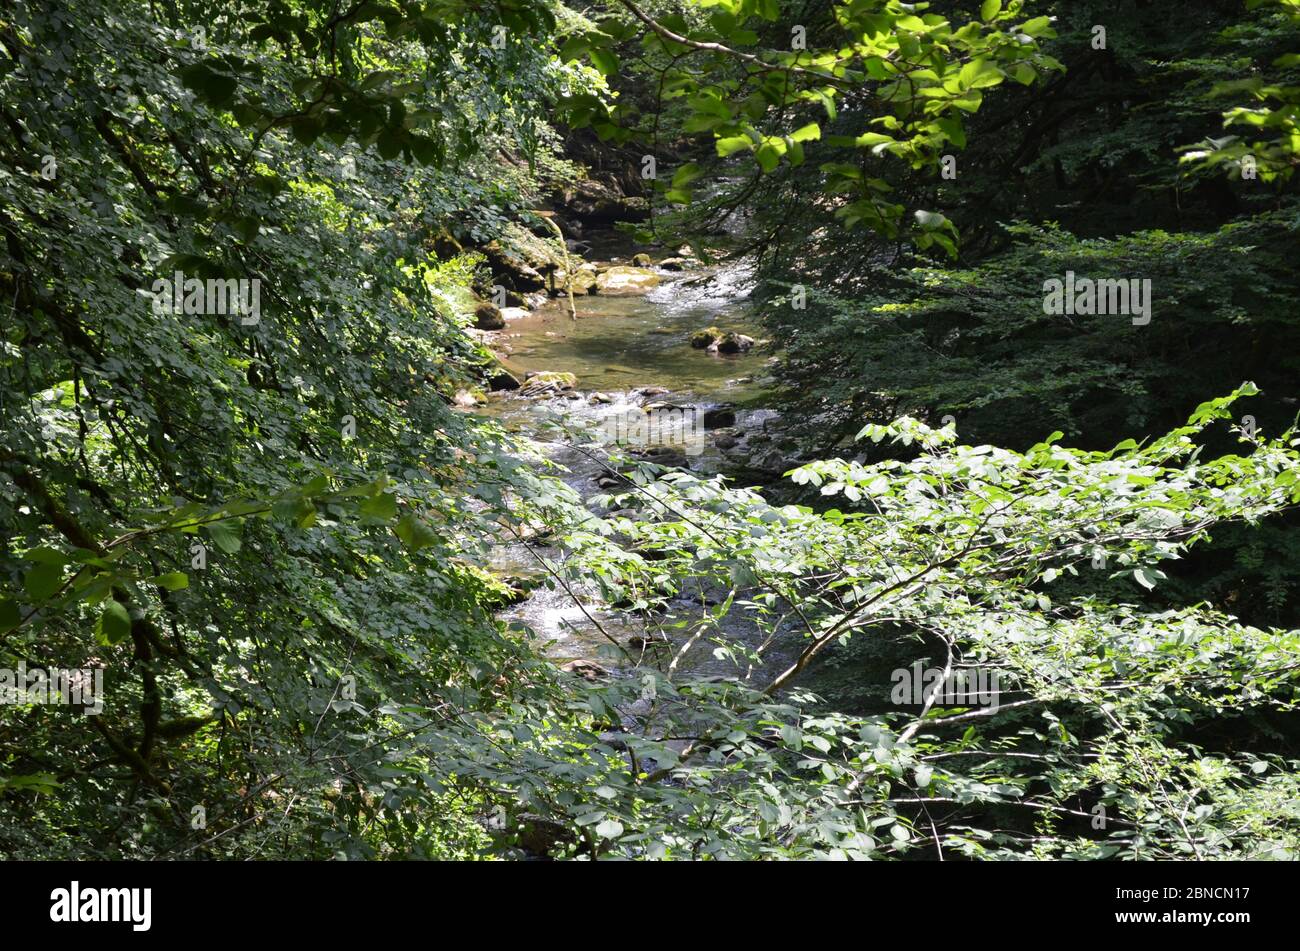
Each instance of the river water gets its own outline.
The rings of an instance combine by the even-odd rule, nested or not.
[[[723,474],[746,486],[778,476],[781,466],[763,468],[754,460],[771,448],[766,430],[778,415],[764,404],[768,356],[759,346],[744,354],[721,355],[690,347],[690,334],[710,325],[760,338],[761,332],[749,306],[750,276],[738,266],[679,272],[658,271],[662,284],[643,296],[577,296],[577,320],[570,319],[567,300],[555,300],[509,323],[493,340],[509,368],[521,377],[532,371],[567,371],[576,375],[578,399],[565,394],[542,400],[511,394],[495,394],[484,411],[514,429],[536,439],[549,459],[563,467],[561,476],[585,498],[615,489],[601,487],[596,480],[607,473],[602,463],[540,433],[539,419],[560,414],[572,421],[600,422],[601,417],[656,400],[703,410],[722,409],[734,412],[734,423],[704,432],[703,452],[675,460],[700,474]],[[722,597],[726,592],[696,592],[696,600],[670,600],[665,613],[646,618],[604,605],[593,585],[580,583],[570,591],[538,586],[526,600],[503,611],[502,618],[534,633],[543,648],[558,661],[595,661],[618,675],[634,665],[608,641],[607,634],[629,649],[638,663],[665,666],[685,637],[672,635],[671,623],[701,617],[700,595]],[[504,575],[545,577],[538,555],[558,567],[565,553],[556,547],[507,544],[496,550],[493,567]],[[703,638],[682,657],[677,670],[693,676],[761,678],[764,672],[738,668],[735,662],[714,655],[716,645]],[[757,644],[761,636],[739,610],[721,624],[722,637]],[[639,393],[645,387],[664,388],[668,393]]]

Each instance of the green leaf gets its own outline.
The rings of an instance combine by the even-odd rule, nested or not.
[[[877,132],[868,132],[857,136],[854,140],[854,144],[859,147],[870,148],[893,144],[897,142],[896,138]]]
[[[237,87],[237,82],[233,77],[217,72],[205,63],[199,63],[183,68],[180,73],[182,83],[197,94],[202,100],[215,107],[222,107],[231,100]]]
[[[619,66],[618,60],[614,53],[607,49],[599,47],[593,47],[587,52],[594,68],[606,76],[610,76],[618,72]]]
[[[715,144],[717,154],[724,158],[743,150],[753,150],[757,144],[753,138],[747,134],[720,137]]]
[[[696,163],[688,163],[678,168],[675,172],[671,181],[671,187],[674,189],[681,189],[688,185],[699,177],[701,173],[701,167]]]
[[[412,550],[418,550],[436,544],[438,537],[424,521],[412,513],[408,513],[398,520],[394,527],[394,531],[404,544]]]
[[[1001,10],[1002,4],[1001,0],[984,0],[981,6],[980,14],[981,20],[987,23],[991,21],[998,13]]]
[[[718,139],[715,144],[716,150],[719,157],[725,158],[739,151],[754,148],[754,141],[747,135],[738,135]]]
[[[66,553],[47,546],[39,546],[26,552],[21,556],[25,560],[45,564],[66,565],[72,560]]]
[[[62,785],[53,774],[43,773],[4,777],[0,777],[0,792],[11,790],[26,790],[40,794],[49,794]]]
[[[1024,34],[1032,37],[1047,36],[1053,36],[1055,35],[1050,26],[1050,18],[1047,16],[1040,16],[1027,21],[1021,25],[1020,30]]]
[[[60,589],[63,583],[63,569],[61,564],[54,562],[43,562],[38,564],[28,572],[24,579],[24,587],[31,600],[38,602],[44,601]]]
[[[7,631],[17,626],[21,620],[21,612],[16,601],[11,598],[0,598],[0,632]]]
[[[944,214],[923,210],[918,210],[913,214],[919,226],[927,230],[931,230],[944,227],[950,223]]]
[[[215,547],[228,554],[238,553],[242,546],[240,535],[240,523],[235,519],[225,519],[208,523],[204,526]]]
[[[819,140],[821,137],[821,131],[818,123],[814,122],[806,125],[797,130],[790,135],[791,139],[796,142],[802,142]]]
[[[377,495],[362,502],[359,509],[362,515],[372,518],[387,521],[397,516],[397,498],[394,494],[381,492]]]
[[[623,825],[618,821],[611,818],[607,818],[594,827],[597,835],[603,838],[615,838],[622,834],[624,830]]]
[[[97,639],[101,644],[111,646],[121,642],[130,632],[132,622],[126,607],[115,599],[110,598],[105,603],[105,607],[98,620],[95,631]]]
[[[959,72],[958,78],[962,89],[978,89],[997,85],[1001,82],[1003,77],[1001,71],[987,59],[979,57],[964,65]]]
[[[403,138],[399,129],[385,128],[380,134],[376,142],[377,149],[381,157],[387,160],[395,159],[401,153],[403,145]]]
[[[183,572],[176,571],[162,574],[155,579],[155,584],[169,591],[174,591],[184,589],[189,586],[188,576]]]
[[[1157,574],[1150,569],[1144,568],[1138,568],[1133,573],[1133,577],[1139,584],[1148,590],[1152,590],[1155,586]]]
[[[568,38],[561,48],[559,55],[562,62],[570,62],[580,57],[590,49],[590,41],[585,34],[579,34]]]

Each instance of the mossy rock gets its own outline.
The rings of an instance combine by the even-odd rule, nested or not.
[[[746,352],[754,346],[755,342],[754,338],[733,331],[725,333],[720,339],[714,341],[708,348],[719,353],[732,354]]]
[[[543,371],[529,375],[525,382],[520,395],[530,396],[554,395],[561,392],[570,391],[576,387],[577,381],[575,374],[561,371]]]
[[[691,347],[697,349],[705,349],[710,347],[717,341],[723,338],[724,332],[715,326],[711,326],[702,330],[697,331],[691,335],[690,340]]]
[[[646,268],[618,265],[606,269],[597,276],[596,287],[600,294],[612,296],[626,296],[644,294],[658,286],[661,278],[655,272]]]
[[[597,273],[593,265],[584,265],[575,269],[572,281],[572,290],[575,295],[583,295],[596,292],[597,283]],[[551,294],[556,297],[568,293],[570,281],[564,268],[552,272],[551,287]]]

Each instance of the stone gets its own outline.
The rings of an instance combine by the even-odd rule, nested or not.
[[[503,367],[498,365],[490,370],[487,382],[489,390],[495,392],[521,389],[521,383],[515,376]]]
[[[752,337],[734,332],[727,332],[720,339],[716,340],[707,347],[711,351],[724,354],[732,354],[745,352],[752,348],[755,342]]]
[[[558,395],[563,392],[569,391],[576,387],[576,377],[573,373],[557,371],[542,371],[529,374],[520,392],[524,396],[530,397]]]
[[[560,669],[565,672],[575,674],[590,682],[594,682],[607,678],[611,675],[609,670],[600,664],[584,659],[577,659],[561,665]]]
[[[608,268],[597,275],[596,286],[598,293],[611,296],[628,296],[644,294],[656,287],[660,282],[659,276],[652,271],[646,268],[617,265]]]
[[[648,204],[642,199],[627,197],[614,187],[591,179],[585,179],[568,185],[558,197],[558,202],[567,213],[566,220],[574,220],[592,226],[608,226],[619,220],[641,220],[648,216]]]
[[[734,410],[728,408],[720,407],[705,411],[703,418],[703,424],[706,429],[718,429],[735,425],[736,417]]]
[[[503,329],[505,325],[505,319],[500,309],[488,302],[480,302],[475,309],[475,320],[474,325],[477,329],[491,331]]]
[[[545,288],[545,280],[540,272],[516,253],[503,247],[497,242],[493,242],[483,249],[493,275],[496,280],[517,291],[526,291]]]
[[[710,348],[719,340],[724,336],[723,332],[716,327],[710,327],[697,331],[691,335],[690,340],[691,347],[697,349],[703,349]]]
[[[653,262],[649,254],[645,253],[638,253],[633,255],[631,261],[632,265],[643,268],[652,268]]]
[[[597,273],[593,265],[584,265],[575,270],[572,282],[572,292],[576,296],[594,293],[597,285]],[[570,284],[567,273],[564,269],[559,269],[553,272],[552,291],[553,296],[562,296],[568,293]]]

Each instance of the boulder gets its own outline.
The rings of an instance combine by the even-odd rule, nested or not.
[[[644,294],[657,286],[660,282],[659,276],[649,269],[629,266],[613,266],[598,274],[596,280],[597,291],[601,294],[612,296],[627,296]]]
[[[506,248],[494,241],[483,249],[494,279],[509,288],[519,291],[537,290],[545,287],[545,280],[540,272],[514,251]]]
[[[504,227],[500,237],[482,248],[495,282],[512,289],[523,292],[544,290],[546,286],[545,274],[563,265],[563,256],[553,240],[535,234],[513,222]]]
[[[724,333],[716,327],[709,327],[692,334],[690,338],[690,344],[692,348],[699,349],[713,348],[711,347],[724,336]]]
[[[736,417],[734,410],[727,408],[720,407],[705,411],[703,418],[703,424],[706,429],[716,429],[728,427],[735,425]]]
[[[569,185],[557,197],[557,203],[565,210],[567,219],[577,221],[585,225],[610,225],[619,220],[641,220],[648,216],[648,205],[644,199],[628,198],[616,187],[591,179],[584,179]]]
[[[734,332],[728,332],[708,346],[708,351],[726,354],[732,354],[745,352],[752,348],[755,342],[752,337]]]
[[[524,396],[532,397],[557,395],[562,392],[573,390],[576,385],[576,377],[573,373],[556,371],[543,371],[530,374],[527,378],[520,392]]]
[[[653,262],[649,254],[645,253],[638,253],[633,255],[631,261],[632,265],[639,267],[646,268],[652,267]]]
[[[563,664],[560,668],[564,672],[575,674],[590,682],[595,682],[610,676],[610,670],[597,663],[583,659],[578,659]]]
[[[572,290],[575,295],[582,295],[595,292],[597,284],[597,273],[595,267],[589,264],[584,264],[575,270],[572,282]],[[569,281],[567,272],[562,268],[552,272],[551,293],[555,296],[561,296],[567,294]]]
[[[504,326],[506,321],[515,320],[529,315],[529,310],[523,307],[507,307],[500,310],[500,314],[503,320],[502,326]]]
[[[692,266],[694,262],[685,258],[679,257],[669,257],[660,261],[658,265],[661,269],[669,271],[682,271]]]
[[[480,302],[475,309],[475,321],[474,325],[477,329],[491,331],[503,329],[505,325],[505,320],[500,309],[488,302]]]
[[[490,391],[495,392],[517,390],[521,387],[520,381],[511,373],[502,366],[498,365],[488,370],[487,384]]]

